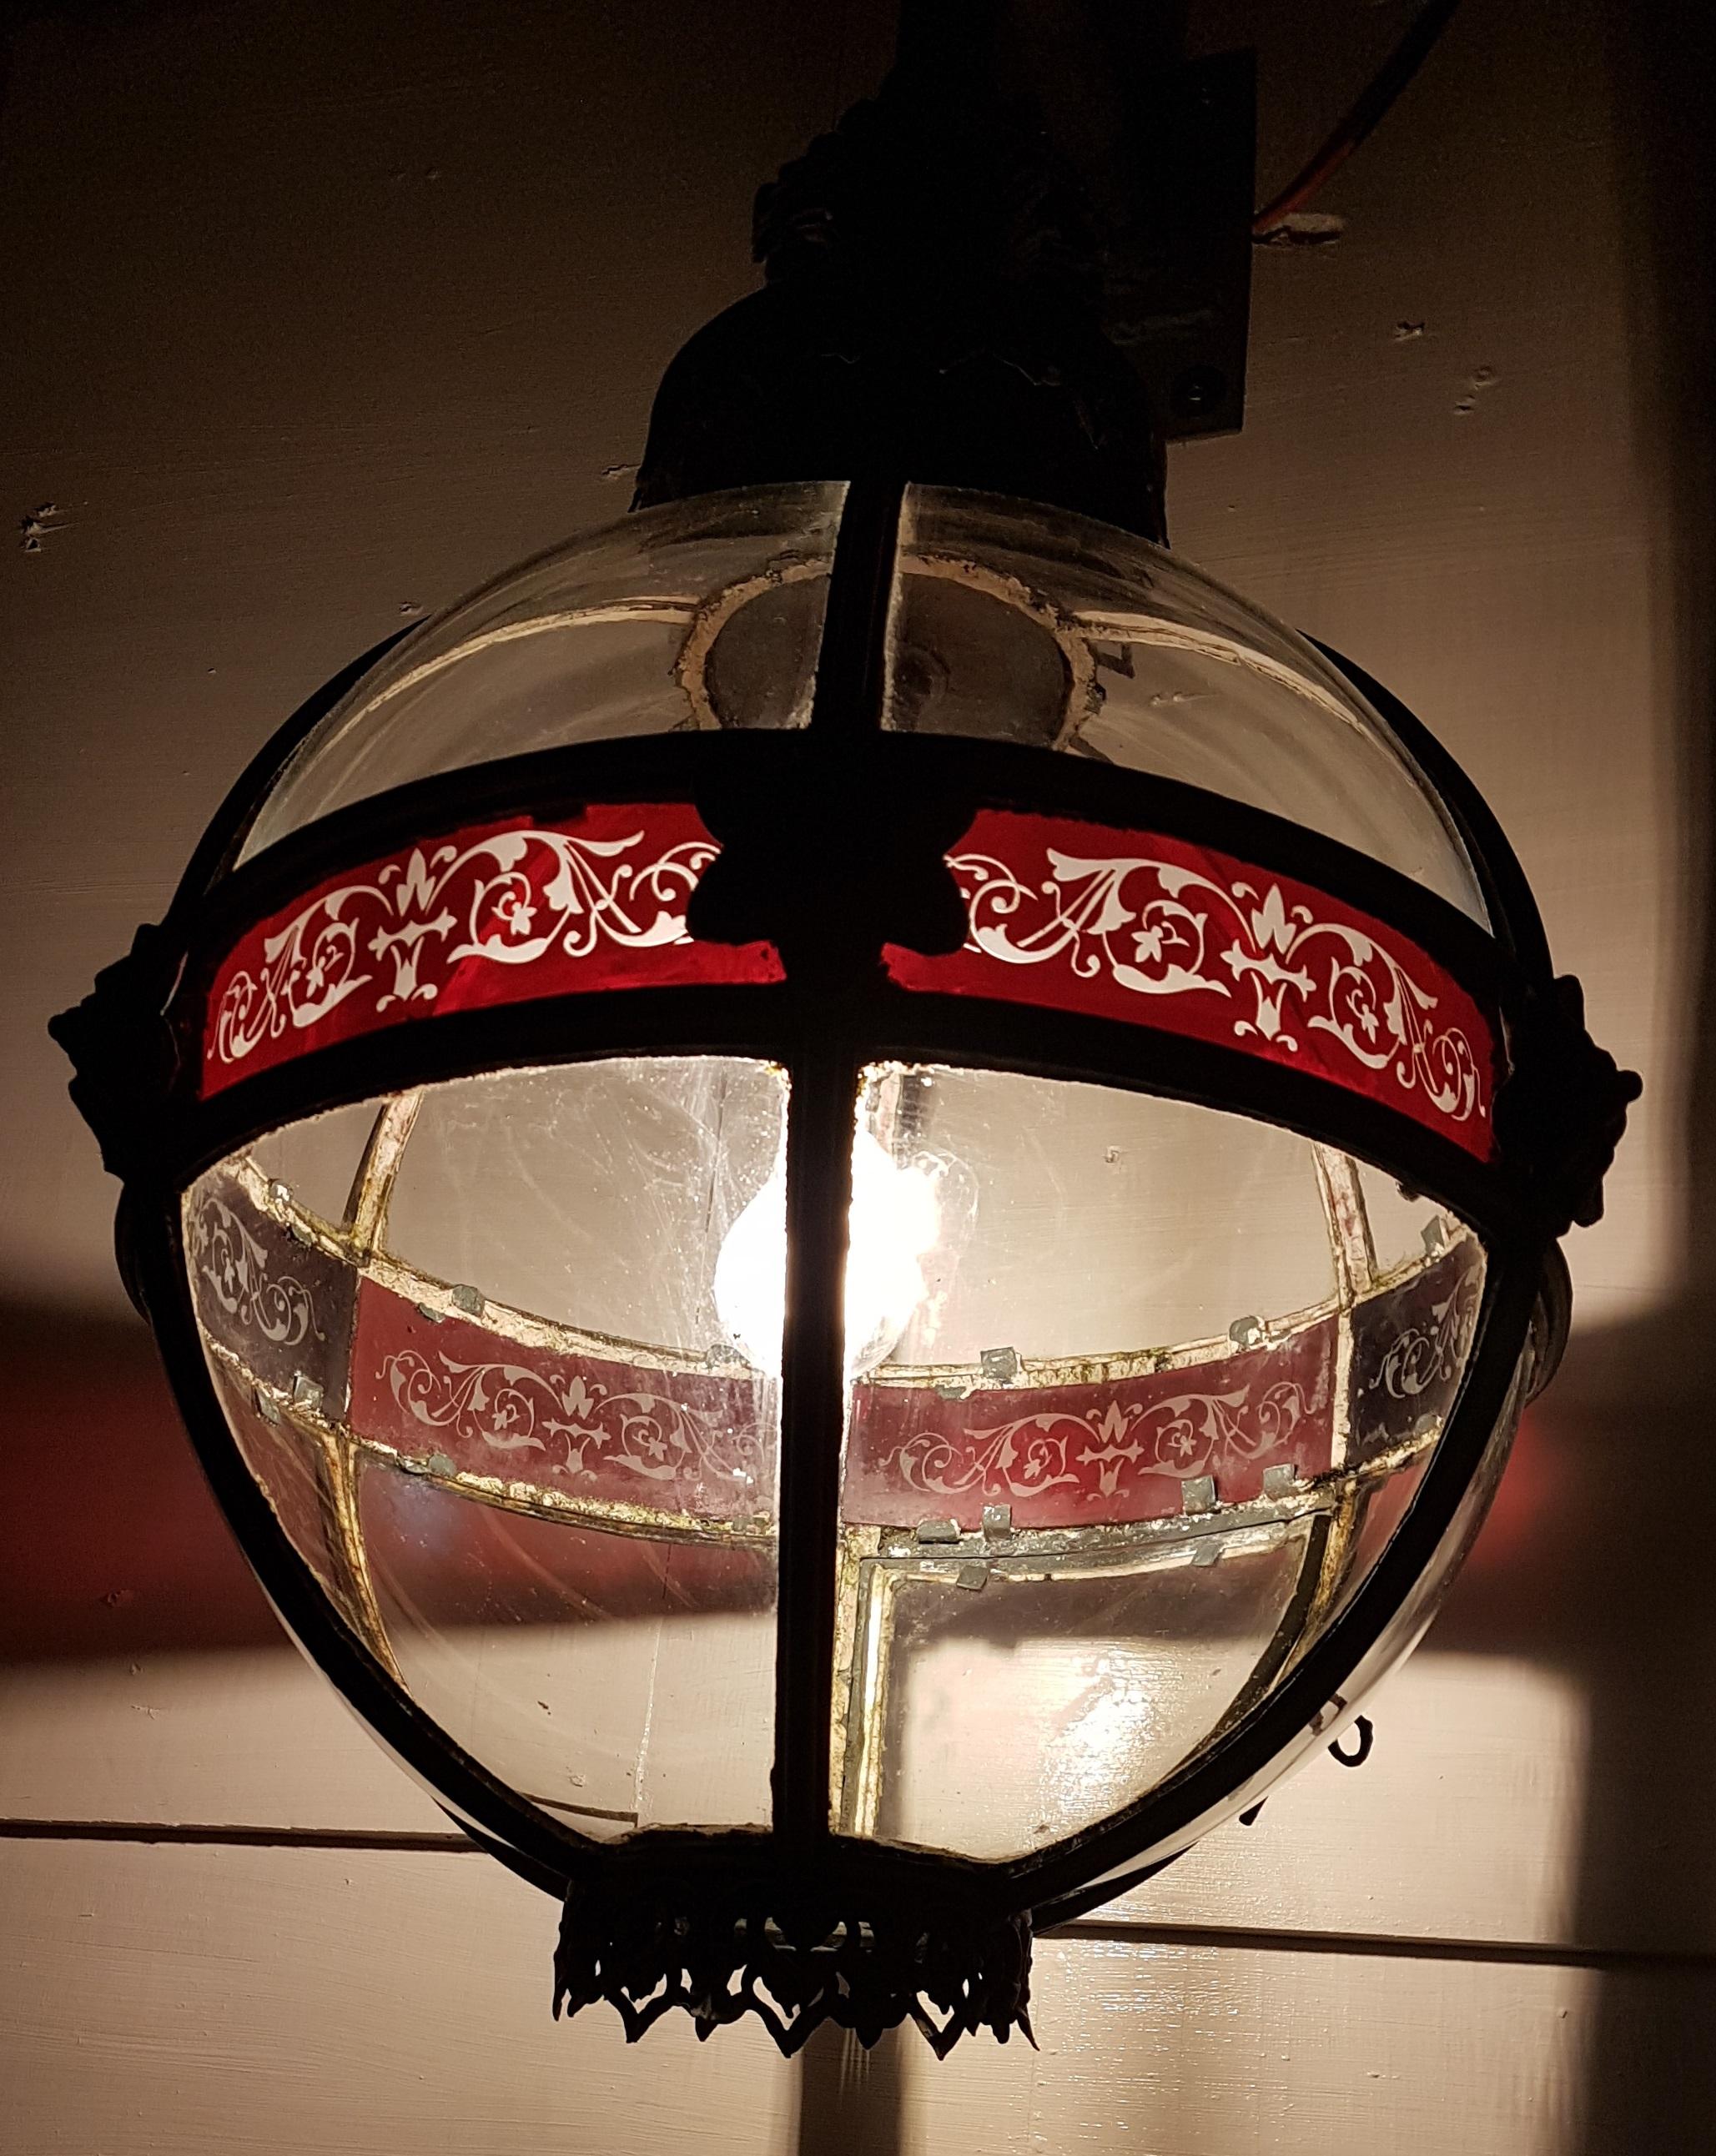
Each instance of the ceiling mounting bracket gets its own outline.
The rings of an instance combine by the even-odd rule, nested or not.
[[[1243,424],[1249,321],[1256,127],[1254,54],[1244,50],[1183,64],[1150,80],[1139,97],[1136,126],[1143,165],[1138,191],[1140,220],[1111,240],[1105,279],[1103,326],[1140,376],[1169,440],[1238,431]]]
[[[1031,500],[1165,540],[1164,449],[1167,440],[1237,429],[1243,416],[1255,152],[1254,65],[1249,52],[1184,62],[1174,38],[1146,36],[1138,26],[1076,0],[1043,11],[1004,0],[908,18],[899,60],[884,84],[758,192],[753,248],[767,282],[696,333],[670,364],[658,393],[635,496],[638,507],[737,487],[876,475]]]

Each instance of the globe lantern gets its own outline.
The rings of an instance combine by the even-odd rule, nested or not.
[[[1056,264],[1020,276],[1012,231],[963,282],[930,275],[969,194],[934,187],[903,239],[898,200],[963,158],[1051,167],[1040,127],[948,126],[910,69],[763,199],[770,286],[694,339],[664,384],[633,516],[528,564],[364,660],[305,707],[238,784],[160,926],[58,1027],[122,1195],[121,1255],[224,1512],[289,1628],[378,1735],[494,1854],[563,1900],[556,2007],[611,2000],[635,2035],[676,2006],[711,2029],[754,2012],[789,2050],[827,2018],[869,2040],[909,2015],[943,2050],[963,2032],[1026,2027],[1030,1934],[1156,1870],[1350,1725],[1369,1687],[1420,1635],[1483,1514],[1524,1400],[1550,1373],[1568,1320],[1557,1235],[1589,1217],[1632,1083],[1590,1045],[1505,840],[1447,756],[1385,690],[1169,554],[1159,542],[1163,420]]]

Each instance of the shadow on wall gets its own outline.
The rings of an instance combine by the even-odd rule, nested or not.
[[[1488,1528],[1435,1635],[1441,1650],[1522,1655],[1561,1668],[1585,1694],[1589,1734],[1575,1939],[1584,1945],[1709,1951],[1716,1929],[1716,1607],[1708,1588],[1716,1517],[1716,1450],[1710,1442],[1716,1383],[1716,1253],[1707,1225],[1716,1215],[1716,947],[1708,930],[1690,1022],[1684,1214],[1691,1226],[1672,1304],[1632,1324],[1575,1337],[1562,1371],[1523,1436]],[[1629,235],[1636,441],[1656,499],[1670,507],[1656,546],[1654,647],[1677,688],[1692,860],[1702,864],[1703,888],[1687,894],[1694,921],[1716,921],[1716,796],[1713,796],[1711,721],[1716,688],[1716,459],[1708,385],[1716,376],[1716,166],[1708,117],[1716,104],[1716,40],[1704,11],[1674,18],[1617,2],[1606,11],[1625,191],[1620,214]],[[1594,2156],[1707,2149],[1716,2107],[1708,1988],[1690,1981],[1662,1993],[1662,2056],[1679,2062],[1676,2075],[1640,2081],[1614,1983],[1606,1990],[1585,2071],[1583,2132],[1567,2143]]]
[[[1491,1521],[1434,1635],[1441,1650],[1528,1657],[1562,1671],[1589,1702],[1590,1753],[1576,1937],[1582,1944],[1708,1949],[1716,1923],[1716,1733],[1708,1709],[1716,1671],[1716,1612],[1707,1590],[1716,1500],[1710,1399],[1716,1391],[1716,1255],[1698,1224],[1716,1219],[1716,964],[1707,958],[1698,1000],[1688,1153],[1693,1240],[1673,1306],[1636,1324],[1577,1337],[1559,1381],[1528,1423]],[[141,1325],[13,1305],[0,1312],[0,1395],[7,1401],[7,1440],[0,1447],[0,1656],[33,1661],[287,1644],[213,1504]],[[1625,213],[1634,242],[1640,453],[1654,459],[1674,516],[1660,562],[1658,650],[1675,655],[1689,787],[1708,782],[1713,664],[1710,279],[1716,258],[1711,142],[1713,65],[1701,10],[1663,12],[1612,0],[1607,9],[1621,141],[1635,145]],[[1603,2019],[1586,2068],[1585,2156],[1703,2148],[1716,2109],[1716,2053],[1709,2041],[1708,1992],[1663,1988],[1663,2055],[1683,2061],[1680,2073],[1642,2086],[1623,2049],[1636,2026]],[[824,2030],[804,2055],[799,2148],[879,2156],[900,2144],[899,2037],[866,2056],[838,2032]],[[1716,861],[1716,831],[1706,828],[1705,862]]]
[[[0,1659],[14,1661],[134,1657],[146,1650],[288,1645],[283,1631],[218,1513],[180,1420],[149,1334],[141,1322],[9,1303],[0,1309],[0,1395],[6,1402],[7,1441],[0,1446]]]
[[[1568,1524],[1579,1536],[1584,1602],[1605,1630],[1591,1663],[1587,1801],[1578,1920],[1582,1938],[1617,1937],[1641,1898],[1677,1912],[1688,1943],[1708,1949],[1716,1920],[1716,1606],[1709,1590],[1716,1476],[1710,1432],[1716,1384],[1716,1257],[1708,1225],[1716,1214],[1716,807],[1711,726],[1716,690],[1716,448],[1709,388],[1716,376],[1716,159],[1709,121],[1716,105],[1716,28],[1707,9],[1664,12],[1617,3],[1610,8],[1610,61],[1623,146],[1623,228],[1631,234],[1636,442],[1671,516],[1655,562],[1657,615],[1652,640],[1678,685],[1683,782],[1693,796],[1692,840],[1703,870],[1704,955],[1695,990],[1687,1136],[1688,1241],[1673,1307],[1580,1355],[1566,1389],[1568,1451],[1579,1472]],[[1627,2046],[1612,1988],[1588,2065],[1585,2150],[1593,2156],[1624,2146],[1652,2151],[1706,2149],[1716,2111],[1716,2059],[1703,1987],[1678,1987],[1663,2055],[1682,2061],[1679,2073],[1638,2091],[1623,2122],[1619,2092],[1629,2084]]]
[[[825,2025],[809,2039],[799,2061],[794,2156],[899,2156],[904,2095],[901,2046],[921,2041],[910,2027],[886,2035],[867,2052],[851,2034]]]

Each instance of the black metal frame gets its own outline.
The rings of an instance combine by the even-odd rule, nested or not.
[[[1441,791],[1482,879],[1494,936],[1400,875],[1312,831],[1189,787],[1035,749],[880,731],[901,480],[886,475],[852,484],[835,554],[811,723],[796,734],[663,737],[550,751],[425,779],[340,811],[230,867],[284,762],[383,645],[296,714],[234,788],[193,860],[161,932],[153,976],[173,988],[178,1075],[128,1147],[120,1232],[125,1258],[214,1493],[286,1626],[381,1738],[497,1856],[550,1892],[604,1879],[724,1875],[769,1881],[780,1911],[840,1900],[849,1913],[932,1901],[957,1879],[960,1907],[996,1920],[1063,1917],[1159,1867],[1159,1854],[1251,1799],[1273,1761],[1323,1721],[1442,1544],[1509,1395],[1561,1224],[1544,1204],[1542,1166],[1516,1144],[1486,1164],[1417,1122],[1313,1076],[1128,1024],[898,989],[881,973],[881,943],[915,940],[898,893],[917,890],[917,947],[946,947],[934,893],[942,839],[979,805],[1019,805],[1195,839],[1309,882],[1404,930],[1506,1022],[1518,1062],[1525,1014],[1551,990],[1544,931],[1519,866],[1475,790],[1409,713],[1337,654],[1327,654],[1370,699]],[[840,1316],[852,1116],[860,1066],[895,1056],[1092,1081],[1272,1121],[1368,1159],[1450,1206],[1479,1229],[1489,1256],[1477,1332],[1457,1402],[1405,1519],[1351,1602],[1263,1702],[1179,1773],[1107,1820],[1027,1856],[991,1865],[842,1839],[829,1825],[829,1723],[843,1391]],[[180,1197],[201,1170],[280,1122],[441,1078],[650,1050],[743,1052],[784,1063],[793,1081],[789,1136],[789,1283],[783,1365],[783,1446],[773,1825],[764,1833],[647,1835],[624,1845],[593,1843],[517,1797],[426,1717],[340,1620],[245,1467],[215,1397],[198,1340],[181,1240]],[[722,907],[752,934],[768,906],[788,976],[781,985],[638,990],[548,998],[401,1026],[324,1049],[198,1101],[195,1054],[208,981],[235,933],[335,870],[503,808],[563,814],[582,800],[690,799],[727,846]],[[760,813],[827,819],[827,888],[809,850],[795,885],[769,899],[753,842]],[[852,798],[912,804],[900,874],[876,875],[846,805]],[[59,1025],[81,1070],[120,1055],[136,1001],[104,1032],[101,993]]]
[[[219,961],[243,932],[325,877],[359,866],[392,848],[523,810],[552,819],[593,802],[682,800],[704,809],[712,793],[747,794],[791,813],[809,794],[837,793],[845,778],[809,729],[795,734],[674,735],[549,750],[423,779],[344,808],[274,844],[181,915],[186,946],[175,998],[181,1081],[157,1123],[156,1160],[182,1178],[284,1121],[408,1086],[518,1062],[665,1045],[785,1056],[809,1024],[799,1013],[816,951],[806,945],[784,983],[595,992],[437,1017],[431,1026],[392,1029],[318,1050],[198,1101],[190,1083],[203,997]],[[1187,784],[1032,748],[943,737],[878,734],[863,752],[888,798],[952,798],[956,829],[979,808],[1023,808],[1219,847],[1271,872],[1301,880],[1404,932],[1483,1005],[1509,1019],[1523,1003],[1529,978],[1499,943],[1457,909],[1387,866],[1303,827]],[[1528,1173],[1515,1162],[1485,1163],[1423,1126],[1344,1089],[1208,1043],[1152,1034],[1150,1088],[1225,1100],[1334,1143],[1357,1132],[1356,1152],[1410,1156],[1400,1168],[1480,1224],[1516,1221],[1532,1209]],[[966,1040],[1017,1066],[1125,1086],[1138,1070],[1140,1029],[1126,1022],[1056,1011],[1054,1055],[1042,1058],[1044,1014],[1030,1008],[902,989],[848,953],[840,977],[840,1007],[886,1054],[953,1054]]]

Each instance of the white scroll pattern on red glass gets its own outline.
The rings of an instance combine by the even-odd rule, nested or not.
[[[1233,1048],[1313,1075],[1398,1109],[1484,1159],[1491,1155],[1495,1029],[1470,993],[1403,933],[1312,887],[1180,840],[1003,811],[983,811],[948,861],[968,909],[968,938],[959,952],[928,957],[891,946],[886,956],[892,978],[908,988],[1034,1004],[1129,1022]]]

